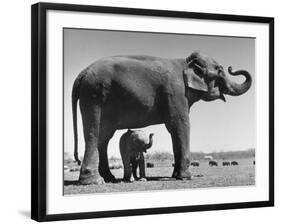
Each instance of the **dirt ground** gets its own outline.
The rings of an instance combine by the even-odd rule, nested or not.
[[[65,170],[64,175],[64,195],[76,194],[80,194],[114,192],[143,191],[175,189],[197,188],[216,187],[239,186],[255,185],[255,167],[253,164],[253,159],[238,159],[239,166],[222,166],[222,161],[218,161],[218,167],[211,167],[208,165],[208,161],[200,161],[200,167],[190,167],[193,177],[191,180],[182,181],[171,178],[171,175],[173,170],[172,161],[154,162],[155,167],[151,168],[146,168],[147,181],[145,182],[136,181],[131,183],[126,183],[122,181],[123,173],[123,168],[110,170],[117,179],[117,183],[107,183],[103,185],[79,185],[77,180],[79,176],[79,168],[73,163],[67,165],[75,171]]]

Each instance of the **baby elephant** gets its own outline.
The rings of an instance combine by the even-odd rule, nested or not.
[[[121,136],[119,145],[120,147],[120,153],[122,158],[124,170],[124,181],[129,182],[131,181],[131,175],[133,171],[133,176],[135,180],[146,181],[145,174],[145,164],[143,152],[144,152],[152,146],[153,140],[153,133],[150,134],[149,137],[143,131],[139,130],[129,130]],[[137,173],[136,172],[138,166],[139,170],[140,178],[137,177]]]

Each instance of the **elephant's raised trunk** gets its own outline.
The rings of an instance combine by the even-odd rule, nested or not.
[[[153,142],[153,135],[155,134],[151,133],[149,136],[149,143],[145,145],[145,148],[148,149],[152,146]]]
[[[226,94],[234,96],[238,96],[241,95],[247,91],[248,91],[251,86],[252,82],[252,80],[251,76],[248,71],[244,70],[240,70],[233,72],[231,67],[232,66],[228,67],[228,71],[230,75],[235,76],[241,75],[245,76],[246,80],[241,84],[238,84],[227,79],[225,81],[226,89],[223,91],[225,95]]]

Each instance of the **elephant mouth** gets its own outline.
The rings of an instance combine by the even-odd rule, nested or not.
[[[226,102],[226,101],[225,97],[222,93],[219,98],[220,99],[225,102]]]
[[[220,99],[225,102],[226,102],[225,96],[223,95],[225,91],[224,85],[223,84],[223,80],[220,78],[216,78],[218,79],[214,79],[208,83],[208,89],[209,89],[207,93],[206,93],[204,98],[202,98],[206,101],[211,101],[216,99]]]
[[[219,99],[223,100],[222,101],[226,102],[225,96],[222,94],[227,90],[223,87],[226,86],[222,83],[224,83],[223,79],[219,78],[220,79],[215,80],[214,87],[217,88],[218,88],[219,95]]]

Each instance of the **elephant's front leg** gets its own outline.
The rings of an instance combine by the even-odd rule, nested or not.
[[[174,158],[175,162],[174,169],[172,176],[177,179],[191,179],[191,174],[189,170],[190,160],[190,125],[187,102],[183,101],[175,102],[170,104],[169,113],[168,120],[167,118],[166,126],[168,130],[171,135],[173,147]]]
[[[80,104],[83,122],[84,135],[85,143],[85,151],[83,161],[80,172],[79,182],[82,184],[104,184],[104,179],[100,176],[98,168],[99,166],[98,137],[99,139],[100,116],[100,110],[101,110],[99,106],[95,105],[84,104],[83,101]]]
[[[173,148],[175,163],[174,170],[172,176],[173,177],[177,179],[191,179],[191,173],[189,172],[190,160],[190,152],[189,133],[190,129],[188,120],[181,120],[175,124],[171,127],[170,128],[170,132],[172,139]]]

